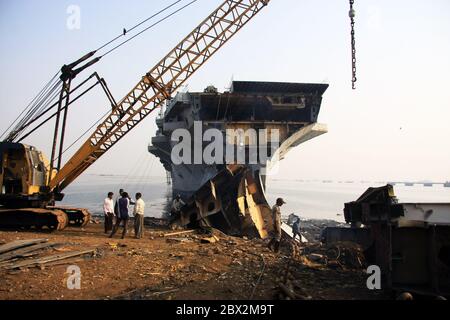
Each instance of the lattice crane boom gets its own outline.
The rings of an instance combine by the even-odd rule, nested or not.
[[[80,148],[58,172],[49,184],[51,190],[61,191],[104,154],[154,110],[162,106],[165,101],[170,98],[172,93],[176,90],[217,51],[264,7],[268,4],[270,0],[226,0],[220,6],[186,37],[143,77],[138,83],[118,104],[111,113]]]

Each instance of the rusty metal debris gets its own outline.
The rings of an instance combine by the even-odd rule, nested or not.
[[[182,208],[180,217],[173,217],[174,222],[184,227],[209,226],[219,229],[229,235],[246,236],[250,238],[267,238],[271,228],[271,208],[265,196],[267,172],[293,148],[327,132],[326,126],[317,122],[323,95],[328,88],[327,84],[233,81],[230,91],[221,93],[211,85],[202,92],[180,92],[170,102],[166,109],[156,121],[158,130],[148,151],[159,158],[167,172],[172,186],[173,196],[179,195],[187,205]],[[222,135],[220,146],[224,150],[235,149],[239,159],[229,159],[225,154],[215,159],[213,163],[188,159],[182,163],[174,162],[171,156],[176,145],[171,137],[175,130],[184,129],[195,134],[199,126],[201,130],[215,129]],[[258,139],[233,137],[228,136],[229,131],[236,132],[257,132],[261,134]],[[207,142],[197,141],[202,152],[208,148]],[[191,146],[190,155],[195,155],[197,147]],[[273,138],[272,133],[279,133],[279,137]]]
[[[382,286],[396,291],[406,291],[417,294],[450,296],[450,204],[440,203],[399,203],[395,196],[393,186],[388,185],[380,188],[370,188],[360,197],[355,201],[345,204],[345,218],[347,223],[351,224],[352,228],[341,228],[325,231],[323,238],[326,243],[331,244],[341,240],[357,242],[362,246],[368,264],[380,266],[382,274]]]

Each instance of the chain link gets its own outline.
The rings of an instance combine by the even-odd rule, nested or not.
[[[355,29],[355,11],[353,7],[354,3],[355,0],[350,0],[350,8],[349,15],[351,22],[351,40],[352,60],[352,90],[356,89],[356,83],[357,79],[356,74],[356,50]]]

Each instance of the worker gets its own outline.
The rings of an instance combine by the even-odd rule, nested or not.
[[[300,244],[302,241],[302,237],[300,231],[301,221],[299,217],[297,217],[292,226],[293,240],[295,241],[297,234],[299,237]]]
[[[137,193],[135,197],[136,197],[136,199],[134,207],[134,213],[133,211],[135,222],[134,221],[135,238],[137,239],[141,239],[143,235],[144,227],[144,217],[145,203],[142,198],[142,194],[141,193]]]
[[[280,243],[281,239],[281,206],[287,203],[281,198],[276,199],[276,203],[272,208],[273,230],[273,235],[271,240],[268,245],[268,248],[273,251],[277,253],[279,252]]]
[[[129,205],[131,204],[135,204],[130,201],[130,200],[127,192],[123,192],[122,197],[118,199],[117,203],[117,207],[116,222],[111,233],[110,238],[112,238],[115,234],[120,226],[121,223],[123,223],[123,228],[122,239],[124,239],[126,235],[127,231],[129,216]]]
[[[119,215],[119,211],[118,204],[119,199],[121,199],[123,192],[124,194],[124,189],[120,189],[119,192],[119,194],[115,202],[114,208],[114,212],[116,217]]]
[[[103,206],[103,209],[105,217],[105,224],[104,222],[105,228],[105,234],[106,234],[111,231],[113,227],[114,211],[114,204],[113,199],[114,193],[110,191],[107,195],[107,198],[105,198]]]
[[[175,198],[172,203],[172,210],[171,212],[172,218],[176,218],[177,217],[181,214],[181,210],[185,203],[181,198],[181,196],[179,193]]]

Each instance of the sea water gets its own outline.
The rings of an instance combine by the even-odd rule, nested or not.
[[[354,201],[365,191],[370,187],[378,187],[386,184],[386,182],[344,182],[289,180],[275,180],[268,180],[266,196],[271,206],[275,203],[276,198],[281,197],[287,202],[282,208],[282,214],[286,216],[292,213],[308,219],[329,219],[343,222],[343,209],[346,202]],[[166,177],[126,177],[118,175],[93,175],[85,174],[64,191],[66,195],[62,204],[72,206],[87,208],[94,214],[102,214],[102,205],[107,193],[111,191],[117,196],[119,189],[123,188],[134,198],[135,193],[141,192],[146,203],[146,216],[153,217],[160,217],[166,212],[171,199],[171,186],[167,184]],[[450,202],[450,188],[446,188],[442,185],[435,185],[431,187],[425,187],[419,184],[412,186],[406,186],[398,184],[393,188],[400,202]]]

